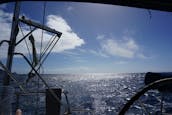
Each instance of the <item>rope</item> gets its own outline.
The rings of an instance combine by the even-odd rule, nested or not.
[[[36,108],[36,114],[38,114],[39,106],[39,87],[40,89],[39,83],[40,81],[38,76],[37,80],[37,84],[38,82],[37,87],[37,97],[36,102],[37,108],[36,106],[37,110]],[[39,72],[40,74],[40,71]]]
[[[44,35],[43,37],[44,33],[43,35],[44,31],[42,28],[41,41],[40,54],[40,59],[38,60],[41,60],[42,51],[43,43],[43,39]],[[45,22],[45,13],[46,5],[46,1],[44,1],[44,5],[43,18],[43,26]],[[37,93],[37,109],[38,111],[39,103],[39,94]],[[39,78],[38,76],[38,80],[37,83],[38,81],[37,89],[38,87],[37,92],[40,92],[39,91],[39,86],[40,88],[39,83]],[[40,67],[41,67],[41,66],[40,65]],[[39,69],[38,68],[38,70],[39,70]],[[40,74],[40,71],[39,72]],[[37,111],[36,110],[36,112],[37,112]]]
[[[65,106],[56,95],[54,92],[49,86],[46,82],[40,75],[37,71],[32,65],[25,55],[24,55],[21,53],[15,53],[13,54],[22,56],[29,65],[33,70],[35,73],[40,79],[48,89],[48,90],[56,100],[56,101],[60,103],[60,104]]]
[[[26,47],[27,47],[27,50],[29,55],[30,61],[32,58],[31,57],[31,53],[27,42],[26,39],[24,39]],[[24,33],[21,27],[21,24],[19,22],[19,27],[24,38]]]
[[[46,1],[44,1],[44,5],[43,9],[44,7],[43,12],[43,20],[42,18],[43,22],[42,24],[44,25],[45,21],[45,15],[46,5]],[[44,30],[42,28],[41,40],[41,44],[40,53],[40,57],[41,59],[42,47],[43,43],[42,45],[43,40],[43,36]]]
[[[59,40],[61,38],[58,38],[55,42],[51,48],[48,53],[42,61],[41,64],[42,65],[51,52],[52,50],[55,46]],[[55,39],[57,36],[56,34]]]
[[[48,56],[51,52],[54,47],[57,43],[60,38],[58,38],[53,45],[47,54],[44,58],[42,62],[41,61],[43,57],[47,51],[49,49],[45,49],[47,50],[42,54],[41,59],[39,62],[39,67],[37,68],[37,72],[39,70]],[[51,46],[53,42],[50,44],[49,43],[49,48]],[[56,35],[53,40],[54,41],[57,36],[58,35]]]
[[[42,50],[43,44],[44,30],[42,28],[41,41],[40,53],[40,57],[39,62],[41,60]],[[46,5],[46,1],[44,1],[43,12],[43,17],[42,21],[43,19],[42,23],[44,26],[45,21],[45,17]],[[38,103],[39,99],[39,94],[37,94],[37,108],[39,107],[39,101]],[[39,77],[37,82],[38,82],[37,88],[38,87],[37,91],[39,91],[39,86],[40,88],[39,83]],[[38,69],[39,71],[40,74],[40,69]],[[40,67],[42,67],[41,65]],[[39,109],[37,109],[37,110],[38,110]]]
[[[41,56],[40,60],[41,60],[48,50],[50,46],[51,46],[54,41],[56,37],[57,36],[52,36],[46,46]],[[52,39],[53,39],[53,40],[52,41]]]

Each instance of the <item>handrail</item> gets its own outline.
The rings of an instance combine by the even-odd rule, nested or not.
[[[0,40],[0,46],[5,42],[7,42],[9,44],[10,41],[6,40],[2,40],[1,42]]]

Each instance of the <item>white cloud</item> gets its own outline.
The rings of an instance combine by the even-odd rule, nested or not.
[[[75,48],[80,46],[84,44],[85,43],[83,39],[82,39],[76,34],[62,17],[53,15],[49,15],[47,18],[48,22],[47,20],[47,25],[50,27],[55,29],[63,33],[62,36],[59,41],[57,46],[54,51],[59,52],[61,52],[65,50],[71,49],[75,49]]]
[[[112,38],[114,39],[110,38],[112,39],[106,39],[102,36],[100,40],[100,42],[102,50],[103,51],[107,54],[113,56],[118,56],[126,58],[131,58],[138,57],[140,58],[147,57],[145,56],[141,53],[139,52],[140,50],[139,45],[135,42],[133,38],[125,36],[121,37],[123,38],[118,39]]]
[[[112,39],[109,39],[103,43],[102,46],[103,50],[107,53],[114,56],[119,56],[123,57],[130,58],[134,57],[134,53],[130,48],[129,50],[127,46],[126,48],[126,45],[122,43],[120,43]]]
[[[81,54],[81,53],[89,55],[91,55],[89,54],[93,55],[106,58],[108,57],[110,57],[103,52],[104,51],[91,49],[85,49],[79,48],[76,50],[80,51],[76,54]]]
[[[53,52],[57,53],[62,52],[68,50],[75,49],[75,48],[80,46],[84,44],[85,43],[83,39],[82,39],[77,35],[63,18],[59,16],[53,15],[49,15],[47,18],[47,23],[46,21],[47,26],[51,27],[52,28],[57,30],[58,31],[62,32],[62,35],[60,39],[57,44],[53,50]],[[7,39],[8,41],[10,37],[11,27],[12,13],[7,13],[2,10],[0,10],[0,25],[4,28],[0,28],[0,33],[2,33],[4,34],[0,34],[0,40]],[[41,41],[40,37],[41,39],[42,30],[39,29],[34,32],[33,31],[33,35],[37,44],[36,47],[38,51],[36,52],[39,52],[40,48]],[[16,47],[16,51],[21,52],[25,54],[28,54],[27,49],[24,42],[21,43],[21,44]],[[45,47],[48,41],[51,37],[51,36],[49,33],[45,32],[44,33],[43,47]],[[5,57],[6,52],[5,52],[7,48],[7,45],[3,45],[3,51],[1,47],[0,51],[0,55],[1,57]],[[26,27],[23,27],[23,31],[25,34],[29,32],[27,28],[26,30]],[[17,38],[22,38],[22,35],[20,31]],[[28,40],[28,44],[30,44]],[[30,48],[31,50],[31,45]]]
[[[110,57],[104,53],[103,52],[99,50],[100,51],[93,50],[89,50],[90,53],[95,55],[97,56],[106,57],[104,58]]]
[[[97,40],[101,40],[104,39],[105,35],[98,35],[96,38]]]
[[[151,58],[152,57],[148,57],[140,53],[140,55],[138,52],[137,56],[140,58],[145,59]]]
[[[125,41],[124,42],[126,46],[125,47],[129,49],[134,50],[134,51],[139,50],[139,47],[133,39],[133,38],[124,37]]]
[[[76,52],[72,51],[63,51],[63,54],[69,56],[78,56],[80,55]]]
[[[79,49],[77,50],[83,53],[86,53],[87,52],[86,49],[77,48]]]

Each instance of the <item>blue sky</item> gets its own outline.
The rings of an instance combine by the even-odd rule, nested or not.
[[[172,55],[170,51],[172,48],[172,13],[149,10],[133,8],[111,5],[85,3],[55,2],[46,2],[45,20],[45,24],[50,27],[62,32],[63,34],[59,42],[44,64],[42,71],[48,73],[114,73],[137,72],[145,72],[149,71],[162,72],[167,72],[172,71]],[[41,23],[43,19],[43,2],[22,2],[21,7],[21,15]],[[12,16],[12,11],[15,4],[12,3],[0,6],[0,22],[5,27],[0,29],[0,30],[3,35],[0,35],[0,39],[4,38],[9,39],[10,28],[11,24],[10,20]],[[22,73],[28,72],[28,65],[19,57],[14,58],[13,70]],[[29,55],[23,43],[15,51],[22,52],[26,55]],[[33,34],[35,39],[39,39],[38,44],[40,40],[41,33],[40,29]],[[45,33],[44,38],[45,44],[50,37],[51,34]],[[1,60],[5,61],[5,51],[1,49]],[[24,33],[29,32],[28,31],[23,24]],[[21,33],[19,33],[18,40],[20,37]],[[39,52],[39,45],[37,49]],[[5,49],[6,45],[2,48]]]

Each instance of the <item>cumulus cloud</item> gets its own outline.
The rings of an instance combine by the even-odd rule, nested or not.
[[[104,39],[105,35],[98,35],[96,38],[97,40],[101,40]]]
[[[48,26],[53,28],[63,33],[61,39],[59,41],[57,46],[54,51],[59,52],[61,52],[65,50],[72,49],[73,49],[82,45],[85,43],[83,39],[82,39],[76,34],[62,17],[53,15],[49,15],[47,18],[47,24]]]
[[[100,42],[102,50],[105,53],[112,56],[117,56],[127,58],[131,58],[138,57],[140,58],[147,57],[145,56],[141,53],[139,52],[140,50],[139,46],[134,40],[132,37],[123,36],[123,37],[119,39],[111,38],[110,39],[106,38],[106,39],[101,36],[101,40]],[[100,36],[97,37],[100,38]]]
[[[54,15],[49,15],[48,17],[47,15],[47,20],[46,25],[52,28],[57,30],[58,31],[62,32],[62,35],[60,39],[57,44],[53,50],[53,52],[57,53],[62,52],[68,50],[74,49],[77,47],[79,47],[85,43],[83,39],[81,38],[76,34],[65,20],[65,19],[60,16]],[[8,41],[10,37],[11,27],[12,13],[8,13],[3,11],[4,10],[0,10],[0,24],[3,28],[0,29],[0,33],[4,33],[2,34],[0,34],[0,40],[7,39]],[[38,29],[32,33],[35,39],[37,46],[36,44],[36,48],[39,52],[40,49],[41,39],[42,30]],[[24,42],[23,42],[16,47],[16,51],[21,52],[25,54],[29,53],[28,52],[26,46]],[[45,47],[48,41],[51,37],[51,34],[44,31],[44,35],[43,36],[44,38],[42,46]],[[4,49],[7,49],[7,45],[3,45],[3,51],[1,47],[0,54],[1,52],[1,57],[2,57],[6,56],[4,54],[6,53]],[[25,34],[29,32],[29,28],[28,30],[27,28],[22,26],[23,29],[22,29]],[[22,38],[22,35],[20,31],[17,37],[18,38]],[[30,51],[31,49],[31,44],[27,41],[30,46]]]
[[[140,47],[136,41],[134,40],[135,39],[126,35],[124,35],[120,38],[116,38],[114,37],[108,38],[107,35],[98,35],[96,38],[99,44],[100,44],[100,48],[97,50],[89,49],[85,50],[87,49],[79,49],[80,52],[85,53],[89,53],[93,55],[95,55],[101,57],[108,58],[112,56],[114,56],[126,58],[134,58],[147,59],[148,57],[143,54]],[[123,64],[123,62],[119,63],[122,64]]]
[[[93,50],[89,50],[89,54],[90,53],[97,56],[106,57],[104,58],[110,57],[104,53],[103,52],[99,50],[100,51]]]
[[[127,46],[126,44],[120,43],[112,39],[107,39],[109,40],[105,41],[106,42],[102,44],[102,46],[103,50],[109,54],[114,56],[118,56],[130,58],[134,57],[134,51],[128,47]]]

